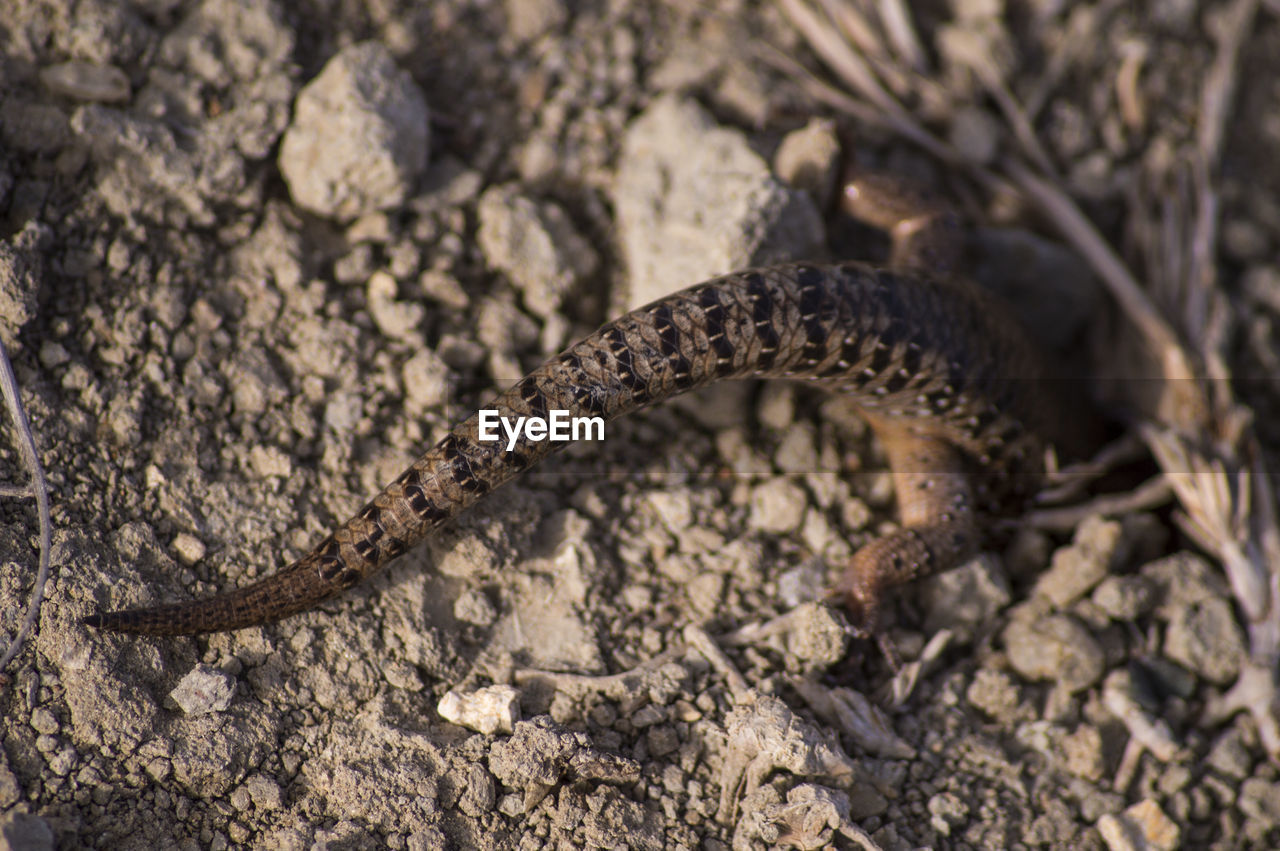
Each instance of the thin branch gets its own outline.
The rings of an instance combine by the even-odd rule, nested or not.
[[[1092,458],[1075,462],[1059,469],[1056,464],[1056,455],[1046,462],[1047,474],[1045,487],[1035,496],[1036,503],[1045,506],[1063,505],[1085,498],[1089,487],[1100,478],[1123,465],[1136,462],[1149,456],[1145,446],[1139,437],[1130,432],[1126,432],[1117,439],[1103,446]]]
[[[1165,376],[1171,380],[1191,379],[1195,375],[1188,358],[1174,332],[1133,275],[1071,199],[1053,184],[1034,174],[1021,163],[1011,162],[1006,165],[1007,173],[1029,198],[1056,224],[1063,235],[1085,258],[1147,340],[1164,356]]]
[[[1100,496],[1086,503],[1058,508],[1036,510],[1019,518],[1019,524],[1048,531],[1065,532],[1075,528],[1087,517],[1092,515],[1113,516],[1128,514],[1136,511],[1149,510],[1168,503],[1174,496],[1175,490],[1165,474],[1155,476],[1132,491],[1119,494]]]
[[[684,631],[685,641],[690,647],[703,655],[711,665],[715,669],[723,676],[734,702],[740,704],[748,698],[751,690],[746,680],[736,667],[711,636],[701,626],[689,625]]]
[[[1032,161],[1042,174],[1056,176],[1056,171],[1033,126],[1029,115],[1009,89],[996,64],[988,54],[964,56],[967,65],[978,78],[999,107],[1024,154]]]
[[[47,487],[31,428],[21,401],[17,382],[4,345],[0,341],[0,393],[4,399],[14,426],[19,452],[31,476],[31,483],[27,493],[35,496],[39,526],[39,565],[30,603],[19,632],[0,659],[0,677],[5,677],[2,670],[15,658],[34,626],[42,603],[50,571],[51,525]]]
[[[1258,5],[1257,0],[1238,0],[1223,14],[1217,37],[1218,51],[1206,75],[1201,98],[1201,119],[1198,125],[1197,147],[1208,163],[1217,163],[1227,119],[1231,112],[1238,73],[1238,58],[1241,48],[1251,29]]]

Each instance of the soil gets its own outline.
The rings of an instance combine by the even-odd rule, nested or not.
[[[887,637],[906,662],[927,660],[907,701],[895,707],[884,693],[894,674],[873,642],[847,640],[839,614],[815,603],[848,554],[894,518],[891,479],[849,404],[782,383],[722,386],[610,425],[605,443],[579,445],[501,490],[373,580],[311,613],[233,634],[158,640],[96,634],[78,621],[95,610],[191,598],[249,582],[303,553],[487,397],[634,301],[657,273],[675,290],[730,263],[818,250],[826,203],[761,172],[790,133],[831,114],[767,57],[782,54],[824,73],[775,5],[739,2],[330,2],[5,0],[0,18],[0,323],[52,491],[54,573],[35,633],[0,691],[0,848],[651,848],[854,847],[854,823],[882,847],[1145,847],[1280,846],[1280,783],[1246,714],[1210,723],[1202,709],[1238,675],[1246,640],[1223,575],[1185,539],[1168,510],[1086,522],[1068,536],[1010,532],[972,564],[894,595]],[[974,80],[946,69],[959,32],[986,31],[1019,99],[1039,101],[1035,131],[1096,225],[1135,262],[1125,216],[1141,157],[1191,133],[1217,7],[1170,0],[1134,4],[957,1],[912,10],[938,85],[973,102]],[[1280,199],[1280,23],[1264,9],[1248,42],[1220,175],[1222,239],[1216,270],[1241,320],[1228,357],[1275,458]],[[1004,206],[882,130],[841,119],[839,133],[868,161],[930,182],[995,242],[1077,269],[1026,208]],[[674,236],[646,218],[627,168],[638,160],[637,119],[673,109],[696,134],[658,152],[676,167],[713,133],[725,172],[697,188]],[[30,500],[0,499],[0,647],[16,634],[35,571],[36,514]],[[354,57],[330,90],[392,106],[305,127],[299,95],[338,54]],[[1175,750],[1135,753],[1119,704],[1164,727]],[[484,733],[441,718],[441,699],[496,685],[477,716]],[[950,125],[956,144],[987,145],[992,112],[975,111]],[[847,721],[862,692],[882,709],[885,729]],[[25,481],[15,441],[3,440],[0,479]],[[1117,96],[1138,55],[1141,113]],[[329,176],[327,159],[354,153],[358,177]],[[1087,337],[1094,308],[1086,298],[1075,322]],[[739,245],[760,221],[775,239]],[[1086,22],[1097,35],[1064,50]],[[662,267],[664,245],[687,253]]]

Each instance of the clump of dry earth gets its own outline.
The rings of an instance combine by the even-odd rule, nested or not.
[[[0,27],[0,333],[11,350],[54,497],[56,571],[34,640],[8,673],[0,761],[0,848],[675,847],[853,846],[857,825],[883,847],[1264,847],[1280,843],[1280,786],[1247,716],[1206,725],[1200,710],[1238,672],[1244,640],[1220,571],[1189,548],[1163,513],[1087,520],[1066,540],[1023,530],[1002,551],[901,594],[891,638],[907,660],[927,659],[906,706],[875,715],[889,672],[871,645],[847,645],[838,615],[812,603],[845,557],[892,515],[891,482],[848,403],[785,385],[719,387],[611,426],[606,445],[578,447],[501,492],[362,589],[284,624],[197,639],[143,640],[91,634],[77,620],[94,609],[187,598],[246,582],[304,551],[484,397],[619,309],[738,265],[863,248],[825,227],[824,206],[838,162],[834,126],[751,46],[805,55],[773,6],[586,3],[281,4],[234,0],[54,3],[13,0]],[[919,12],[918,28],[948,50],[971,28],[1016,35],[1021,85],[1048,98],[1039,132],[1102,228],[1116,238],[1133,152],[1177,128],[1185,82],[1204,72],[1204,13],[1193,4],[956,3]],[[1249,320],[1235,356],[1244,374],[1275,376],[1280,178],[1269,163],[1277,145],[1276,18],[1259,16],[1223,172],[1223,275]],[[961,194],[967,212],[989,220],[976,251],[989,269],[1031,255],[1083,287],[1078,267],[1027,222]],[[0,633],[15,635],[31,579],[34,510],[0,501]],[[867,157],[946,187],[946,170],[870,128],[853,128]],[[1116,104],[1115,74],[1138,51],[1147,113],[1136,126]],[[1066,67],[1038,66],[1087,14],[1106,36],[1070,51]],[[981,149],[991,120],[976,112],[956,119],[951,141]],[[484,733],[442,720],[436,706],[500,684],[461,715]],[[1274,412],[1274,387],[1257,381],[1250,402]],[[1084,333],[1096,304],[1089,295],[1071,309]],[[20,479],[17,452],[5,444],[3,470]]]

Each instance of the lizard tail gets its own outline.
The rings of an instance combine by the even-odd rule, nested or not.
[[[250,585],[211,598],[158,606],[97,613],[81,619],[86,626],[112,632],[162,636],[189,635],[232,630],[275,621],[310,608],[340,593],[355,582],[345,581],[341,573],[325,578],[321,555],[326,548],[322,546],[285,568]]]

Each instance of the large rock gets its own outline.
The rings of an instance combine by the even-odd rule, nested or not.
[[[752,149],[742,132],[718,126],[705,111],[692,102],[666,95],[633,121],[625,138],[614,195],[620,236],[631,282],[629,306],[636,307],[706,278],[749,266],[792,260],[819,259],[826,239],[821,216],[807,193],[787,187],[771,173],[768,163]]]
[[[279,158],[280,168],[296,204],[323,216],[348,221],[368,212],[395,207],[406,199],[428,162],[429,117],[426,99],[409,74],[398,67],[385,46],[375,42],[361,42],[342,49],[298,95],[293,121],[283,138]]]

